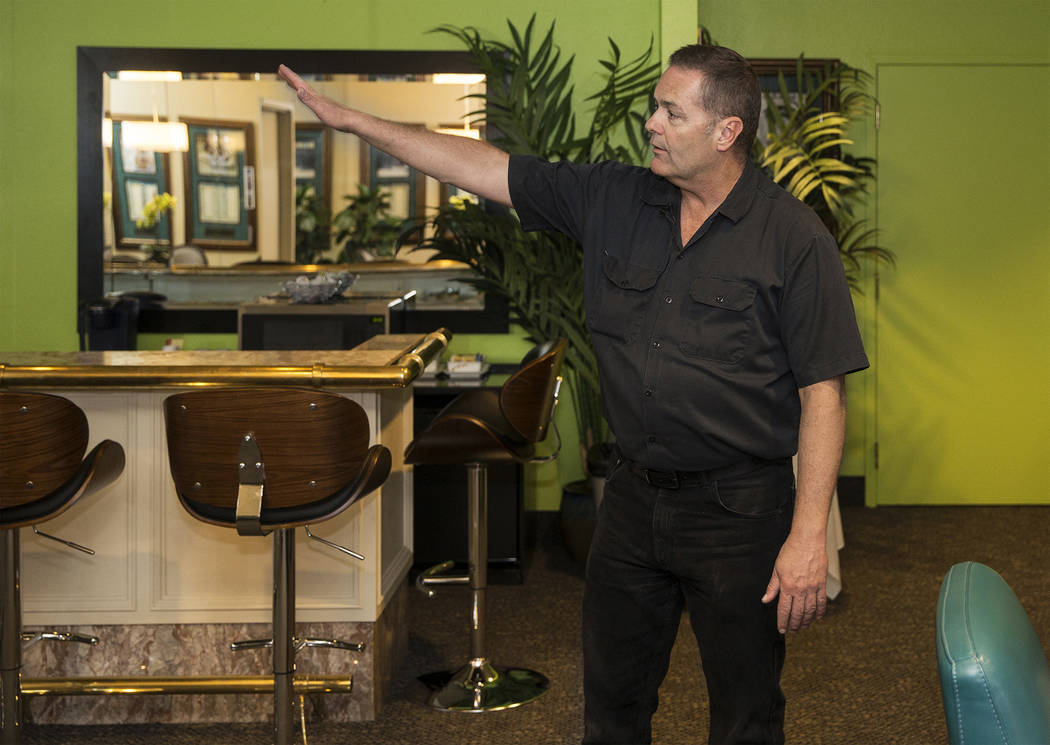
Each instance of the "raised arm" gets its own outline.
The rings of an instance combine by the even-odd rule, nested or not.
[[[317,92],[290,69],[281,64],[278,72],[288,85],[296,91],[299,99],[314,112],[323,123],[335,129],[357,135],[378,149],[432,177],[505,205],[511,205],[508,184],[509,155],[488,143],[467,138],[443,134],[382,119],[345,106]]]

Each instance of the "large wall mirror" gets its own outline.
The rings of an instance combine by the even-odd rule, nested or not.
[[[288,237],[293,231],[289,188],[272,186],[266,174],[278,162],[295,174],[295,185],[309,185],[334,207],[359,185],[383,185],[397,215],[416,216],[437,185],[427,184],[348,137],[331,137],[299,115],[292,118],[296,97],[274,75],[279,64],[286,63],[338,99],[359,101],[363,107],[390,118],[427,126],[463,126],[468,82],[426,87],[415,83],[433,83],[435,73],[476,73],[467,55],[459,52],[175,49],[105,47],[79,47],[78,52],[78,299],[81,303],[106,293],[104,255],[139,252],[152,246],[192,245],[207,251],[211,263],[220,265],[288,257]],[[169,153],[148,153],[121,146],[129,121],[181,121],[188,125],[188,149]],[[152,231],[135,226],[144,205],[156,194],[166,192],[176,197],[176,205]],[[116,72],[133,70],[181,72],[178,80],[120,80]],[[278,153],[259,129],[272,126],[283,142],[294,142],[294,152]],[[255,209],[258,198],[283,209]]]

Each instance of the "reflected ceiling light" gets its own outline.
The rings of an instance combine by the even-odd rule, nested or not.
[[[183,78],[181,71],[161,71],[139,70],[122,70],[117,72],[117,79],[124,81],[170,82],[181,81]]]
[[[175,122],[145,121],[124,121],[121,125],[121,140],[122,146],[132,148],[159,152],[188,151],[188,131],[185,123]]]
[[[470,85],[481,83],[485,81],[484,74],[439,73],[438,73],[432,76],[433,83],[438,84],[447,84]]]

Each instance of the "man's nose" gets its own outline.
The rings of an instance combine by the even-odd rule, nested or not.
[[[656,114],[655,112],[645,121],[644,129],[647,133],[652,134],[656,133]]]

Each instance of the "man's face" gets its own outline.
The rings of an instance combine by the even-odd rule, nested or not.
[[[672,66],[663,73],[654,92],[654,111],[644,127],[650,136],[653,155],[649,168],[656,174],[664,177],[676,185],[681,185],[710,169],[717,159],[717,119],[701,107],[701,85],[703,77],[699,72]]]

